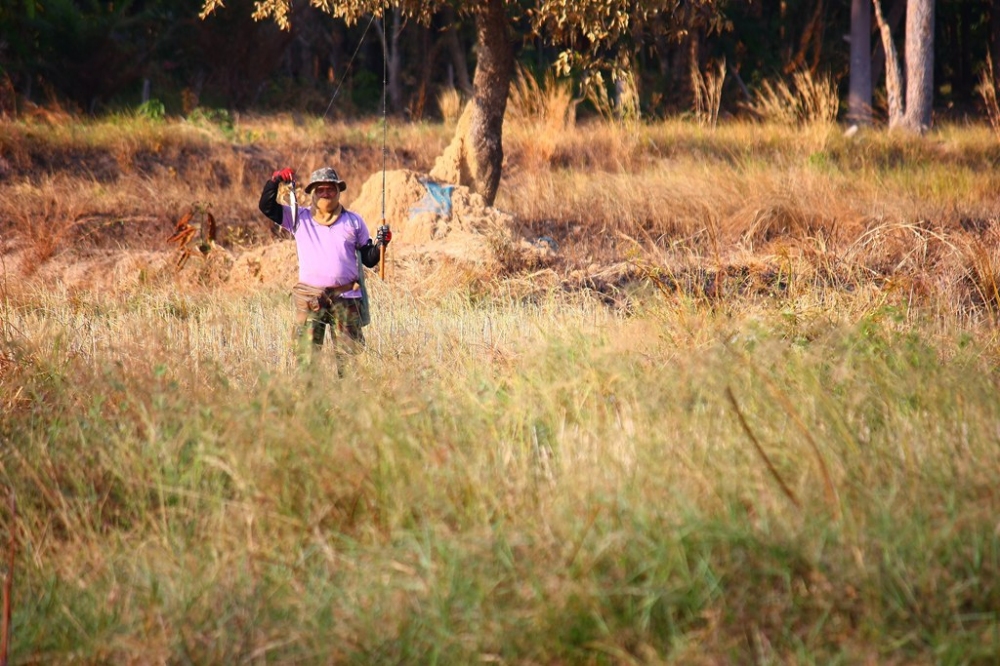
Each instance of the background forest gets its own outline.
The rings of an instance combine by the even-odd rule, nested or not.
[[[18,104],[61,104],[68,110],[94,114],[134,107],[149,100],[165,113],[187,115],[197,108],[230,111],[297,110],[304,113],[364,114],[381,110],[384,47],[389,55],[388,105],[391,112],[417,120],[441,115],[435,101],[442,91],[455,89],[469,96],[476,57],[476,34],[471,22],[461,17],[462,4],[441,6],[425,25],[392,9],[385,24],[363,20],[351,26],[304,2],[292,2],[287,31],[270,21],[254,21],[251,0],[234,0],[202,21],[199,0],[5,0],[0,5],[0,107],[5,115],[18,114]],[[632,21],[629,34],[600,55],[631,70],[642,115],[664,117],[690,112],[696,105],[698,72],[715,72],[723,62],[726,73],[721,114],[743,114],[763,83],[806,71],[814,78],[831,79],[846,100],[850,60],[851,4],[848,0],[723,0],[693,4],[684,14],[679,7],[644,21]],[[976,87],[1000,47],[1000,7],[992,0],[940,0],[930,6],[933,13],[933,106],[937,117],[965,118],[981,112]],[[536,3],[521,2],[512,26],[518,63],[538,76],[559,58],[559,49],[540,37],[528,17]],[[870,18],[873,107],[877,119],[885,119],[885,58],[876,22]],[[907,0],[887,0],[881,6],[901,57]],[[574,81],[586,81],[589,71],[575,71]]]

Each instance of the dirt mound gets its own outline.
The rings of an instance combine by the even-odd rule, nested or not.
[[[375,172],[361,187],[356,197],[347,207],[363,216],[373,236],[383,220],[392,227],[393,237],[389,252],[389,275],[404,278],[406,283],[418,289],[425,283],[434,284],[464,282],[487,277],[497,268],[497,250],[521,247],[513,240],[511,216],[486,205],[482,198],[465,187],[437,183],[424,174],[406,170]],[[286,240],[242,252],[227,263],[224,270],[215,270],[215,276],[231,289],[251,289],[262,284],[276,284],[291,287],[297,279],[297,260],[294,241]],[[182,270],[211,278],[211,254],[206,259],[192,258]]]
[[[230,284],[238,266],[236,257],[226,249],[217,246],[208,255],[191,257],[178,268],[178,252],[122,249],[116,250],[96,250],[83,253],[68,252],[55,255],[40,263],[28,252],[18,250],[5,252],[0,263],[0,279],[11,285],[62,291],[69,293],[80,291],[108,291],[131,292],[154,286],[175,285],[191,287],[198,286],[218,286]]]
[[[388,223],[394,232],[389,251],[388,273],[405,279],[407,284],[419,289],[422,282],[432,281],[439,286],[445,274],[450,285],[491,278],[510,264],[511,257],[540,250],[514,238],[512,216],[486,205],[482,197],[461,186],[438,183],[426,175],[406,170],[373,173],[348,207],[362,215],[374,236],[379,224]],[[294,241],[285,240],[233,253],[217,244],[206,254],[194,252],[181,267],[176,264],[180,254],[164,245],[164,251],[116,250],[66,253],[54,256],[35,266],[25,252],[17,252],[10,246],[3,248],[0,274],[19,276],[23,283],[60,284],[67,289],[134,289],[151,285],[195,285],[239,291],[254,289],[266,284],[291,287],[297,279],[297,259]]]
[[[266,284],[276,284],[292,286],[297,282],[298,274],[297,256],[294,241],[286,240],[244,252],[236,258],[227,280],[230,285],[235,288]]]
[[[513,240],[511,216],[486,205],[482,198],[465,187],[439,183],[422,174],[407,170],[375,172],[361,187],[357,197],[346,206],[361,215],[374,236],[379,225],[389,224],[394,235],[389,251],[388,275],[401,277],[413,288],[424,290],[422,285],[465,282],[488,277],[497,266],[497,248],[519,248]],[[245,252],[236,258],[226,278],[228,286],[237,289],[267,283],[293,286],[297,276],[297,261],[294,241],[284,241]]]
[[[417,255],[441,256],[476,263],[488,263],[491,259],[490,244],[509,233],[513,223],[511,216],[486,205],[481,196],[464,187],[436,182],[428,176],[407,170],[396,170],[383,173],[373,174],[363,185],[358,196],[348,207],[364,217],[373,234],[383,219],[393,230],[392,249],[402,257]]]

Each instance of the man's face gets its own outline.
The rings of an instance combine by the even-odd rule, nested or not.
[[[328,198],[335,199],[339,197],[340,191],[338,185],[331,183],[322,183],[313,188],[314,196],[318,198]]]
[[[320,210],[329,211],[335,209],[339,202],[340,189],[335,183],[322,183],[313,188],[313,195],[317,205]]]

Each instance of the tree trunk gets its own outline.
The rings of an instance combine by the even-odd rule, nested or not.
[[[514,54],[509,33],[509,22],[505,9],[505,0],[486,0],[476,14],[476,28],[479,51],[473,82],[473,96],[462,115],[452,142],[435,164],[430,175],[435,179],[467,186],[482,196],[487,205],[492,205],[495,200],[501,176],[503,160],[502,131],[507,101],[514,68]]]
[[[905,46],[906,72],[906,106],[903,122],[905,128],[922,133],[928,129],[932,121],[934,45],[934,0],[909,0],[907,7]]]
[[[884,17],[884,22],[888,25],[890,35],[894,33],[899,27],[905,15],[907,0],[893,0],[886,8],[889,14]],[[879,84],[879,78],[882,73],[887,70],[886,55],[884,49],[876,47],[873,52],[872,58],[873,88]],[[878,44],[881,45],[881,39]]]
[[[815,74],[818,68],[818,62],[821,54],[824,12],[824,0],[818,0],[815,5],[809,21],[804,29],[800,39],[799,48],[784,66],[784,73],[788,74],[804,68],[808,55],[812,50],[812,58],[808,68],[811,74]]]
[[[468,74],[468,65],[464,49],[460,42],[457,27],[457,21],[452,7],[446,5],[442,10],[442,14],[447,24],[443,37],[446,41],[447,48],[452,60],[455,76],[455,85],[464,95],[471,95],[473,89]]]
[[[872,124],[872,68],[871,45],[871,9],[868,0],[851,0],[850,67],[848,102],[848,121],[855,124],[867,126]]]
[[[695,92],[691,75],[692,70],[700,70],[697,30],[687,31],[676,43],[669,43],[667,39],[663,41],[673,49],[672,57],[671,76],[666,93],[674,104],[685,109],[693,108],[695,101]]]
[[[995,86],[1000,86],[1000,0],[992,0],[990,7],[990,15],[989,52],[994,68],[993,82]]]
[[[402,107],[401,69],[402,70],[400,41],[402,16],[400,7],[395,7],[392,11],[392,25],[391,30],[385,26],[385,15],[381,22],[376,22],[375,26],[383,49],[383,53],[386,58],[388,101],[393,113],[399,113]],[[388,29],[390,34],[385,34]]]
[[[886,82],[888,109],[888,126],[890,130],[901,125],[903,118],[903,93],[902,78],[897,54],[892,37],[890,28],[883,15],[880,0],[873,0],[876,19],[879,27],[885,54]]]

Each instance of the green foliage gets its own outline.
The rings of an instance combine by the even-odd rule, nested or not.
[[[229,139],[235,138],[235,121],[231,112],[225,109],[208,109],[197,107],[188,115],[187,120],[196,125],[213,127],[221,131],[224,136]]]
[[[3,33],[15,36],[11,69],[18,74],[19,88],[23,90],[26,79],[36,79],[49,89],[49,93],[67,97],[80,109],[90,111],[131,87],[137,87],[141,77],[140,63],[152,54],[160,34],[161,5],[141,6],[128,0],[114,3],[76,2],[69,0],[46,0],[40,3],[28,2],[37,10],[26,14],[15,12],[1,12],[0,19],[10,30]]]
[[[379,111],[382,97],[382,77],[374,71],[363,70],[356,73],[354,77],[351,98],[353,104],[366,113],[375,113]]]
[[[164,104],[158,99],[152,98],[141,104],[136,111],[139,116],[151,121],[163,121],[166,117],[166,110]]]

